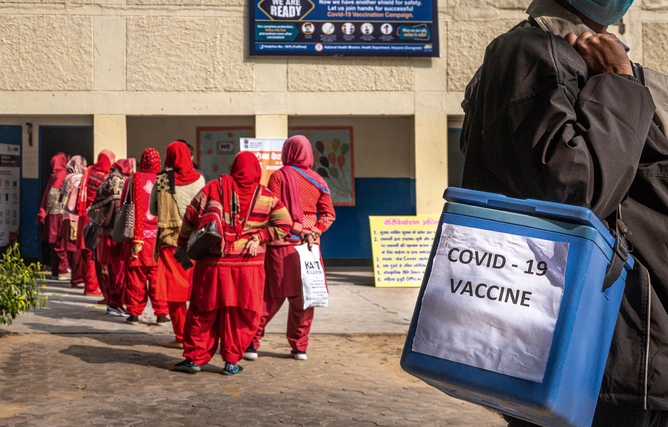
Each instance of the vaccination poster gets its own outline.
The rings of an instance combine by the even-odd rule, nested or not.
[[[439,220],[439,216],[369,216],[375,284],[376,287],[420,287],[427,267]]]
[[[253,137],[255,132],[253,127],[217,127],[215,128],[197,127],[197,152],[196,161],[207,182],[215,178],[224,173],[229,174],[232,162],[237,153],[240,151],[240,140],[243,138]]]
[[[304,135],[309,139],[312,145],[314,157],[314,164],[313,169],[326,181],[331,192],[332,199],[334,206],[355,206],[354,166],[353,145],[353,127],[289,127],[289,136]]]
[[[249,15],[250,55],[317,56],[384,56],[407,57],[439,57],[438,13],[436,0],[251,0]]]

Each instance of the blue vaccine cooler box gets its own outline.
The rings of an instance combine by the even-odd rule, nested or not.
[[[445,193],[445,205],[402,355],[401,365],[404,370],[449,395],[543,426],[591,426],[628,271],[634,265],[630,256],[616,281],[604,290],[603,280],[614,253],[615,239],[604,225],[589,209],[534,200],[520,200],[494,194],[449,187]]]

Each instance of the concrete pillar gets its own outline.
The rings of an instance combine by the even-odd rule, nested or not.
[[[256,138],[288,138],[288,116],[276,114],[277,115],[255,115],[255,134]]]
[[[444,201],[442,195],[448,184],[448,165],[447,160],[448,142],[447,115],[415,115],[414,121],[415,163],[416,195],[416,215],[436,215],[441,213]]]
[[[115,154],[117,159],[122,159],[127,157],[127,136],[126,115],[94,115],[94,150],[96,158],[101,149],[111,149]]]

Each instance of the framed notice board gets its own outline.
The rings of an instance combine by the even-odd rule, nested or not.
[[[314,157],[314,164],[313,168],[327,183],[331,192],[332,201],[335,206],[355,206],[355,199],[353,133],[353,127],[289,127],[289,136],[304,135],[309,139],[312,145]]]
[[[197,163],[207,182],[217,177],[221,174],[229,174],[231,165],[234,158],[240,150],[240,138],[249,137],[253,137],[255,132],[253,127],[197,127]]]

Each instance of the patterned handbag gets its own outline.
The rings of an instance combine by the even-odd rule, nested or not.
[[[122,243],[127,242],[132,240],[134,236],[134,232],[135,206],[133,202],[132,191],[133,193],[133,177],[131,176],[128,180],[127,189],[123,203],[123,204],[115,220],[112,238],[113,242]]]

